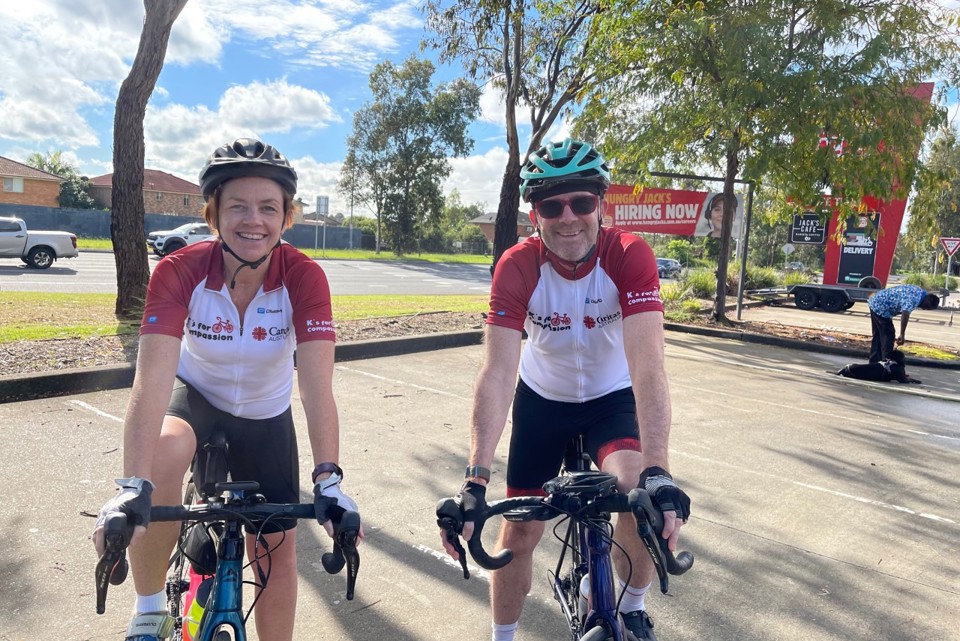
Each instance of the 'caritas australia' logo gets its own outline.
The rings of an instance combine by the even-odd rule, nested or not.
[[[281,341],[286,339],[289,333],[289,328],[283,327],[275,327],[265,328],[261,326],[257,326],[253,330],[251,334],[255,341]]]
[[[550,315],[541,316],[528,311],[528,318],[533,324],[550,331],[562,331],[571,329],[572,323],[572,319],[565,313],[554,312]]]

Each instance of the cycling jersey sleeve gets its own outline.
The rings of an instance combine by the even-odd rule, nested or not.
[[[335,340],[335,331],[332,315],[331,299],[328,281],[321,267],[315,262],[304,256],[287,274],[288,278],[287,285],[293,308],[293,321],[296,339],[298,343],[316,340]]]
[[[490,308],[485,323],[522,331],[527,315],[528,305],[539,278],[539,251],[535,240],[529,240],[511,248],[503,254],[496,267],[491,286]]]
[[[616,236],[617,251],[609,254],[615,263],[608,272],[615,283],[620,294],[620,302],[624,317],[643,312],[657,311],[663,313],[664,309],[660,294],[660,285],[655,256],[652,250],[644,240],[631,234],[622,233]]]
[[[203,273],[199,264],[192,266],[179,255],[172,255],[160,261],[154,271],[148,284],[146,303],[140,329],[140,335],[151,334],[162,334],[182,338],[190,299]],[[193,252],[191,257],[196,263],[197,253]]]

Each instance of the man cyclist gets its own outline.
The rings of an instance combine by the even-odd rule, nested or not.
[[[468,539],[473,530],[471,515],[484,507],[490,467],[512,402],[512,432],[507,468],[507,496],[542,495],[542,484],[557,475],[568,441],[583,432],[589,453],[601,470],[615,475],[621,492],[643,485],[665,514],[664,536],[675,550],[681,525],[689,515],[690,501],[668,474],[668,440],[671,416],[668,386],[664,365],[663,313],[655,255],[641,237],[601,226],[606,204],[603,197],[610,183],[609,170],[601,153],[585,142],[568,139],[547,144],[530,156],[521,171],[521,196],[533,206],[530,217],[539,234],[507,250],[496,265],[486,326],[484,358],[477,379],[472,417],[470,458],[459,500],[467,523],[462,536]],[[491,575],[492,640],[512,641],[532,579],[532,554],[543,533],[543,522],[502,522],[497,547],[513,549],[514,561]],[[614,561],[624,594],[620,608],[627,628],[640,640],[656,639],[643,601],[653,576],[653,566],[640,541],[632,514],[618,517]],[[441,531],[444,546],[454,559],[458,555]],[[529,335],[521,354],[522,331]]]
[[[203,217],[219,238],[188,246],[162,259],[151,278],[141,327],[136,372],[124,424],[124,478],[117,481],[121,491],[103,507],[93,538],[99,553],[103,551],[102,519],[111,512],[122,511],[137,525],[129,554],[137,596],[134,615],[127,632],[127,641],[153,641],[168,636],[174,621],[166,614],[165,577],[167,562],[179,534],[179,523],[155,523],[148,528],[150,504],[180,504],[183,479],[198,446],[216,429],[225,432],[229,446],[229,468],[234,480],[256,480],[269,503],[299,502],[298,454],[290,403],[296,350],[299,387],[314,461],[314,492],[319,516],[332,504],[355,511],[357,505],[340,490],[338,415],[332,389],[335,338],[328,283],[320,266],[280,238],[292,222],[298,174],[273,146],[244,137],[214,150],[200,174],[201,191],[206,201]],[[259,593],[254,612],[259,639],[292,640],[297,593],[296,520],[277,520],[248,529],[247,554],[253,560],[256,530],[264,532],[257,554],[269,549],[269,582]]]

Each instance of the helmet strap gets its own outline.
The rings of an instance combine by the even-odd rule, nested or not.
[[[236,277],[239,271],[244,267],[248,267],[253,270],[256,270],[270,255],[281,244],[280,239],[269,252],[256,261],[248,261],[242,258],[233,251],[221,238],[221,243],[224,250],[238,260],[241,264],[234,272],[231,278],[230,289],[235,289],[236,281]]]

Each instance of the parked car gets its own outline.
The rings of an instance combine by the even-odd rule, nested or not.
[[[657,258],[658,273],[660,278],[672,278],[680,274],[682,270],[682,266],[678,260],[666,258]]]
[[[206,223],[188,223],[171,230],[166,230],[150,232],[147,237],[147,243],[157,256],[164,256],[187,245],[216,237]]]
[[[788,271],[805,271],[805,266],[802,262],[798,261],[793,261],[786,263],[785,268]]]
[[[58,258],[70,258],[79,256],[76,235],[70,232],[58,231],[28,231],[25,223],[22,219],[11,217],[1,217],[0,222],[0,257],[18,257],[31,268],[40,269],[48,269]]]

